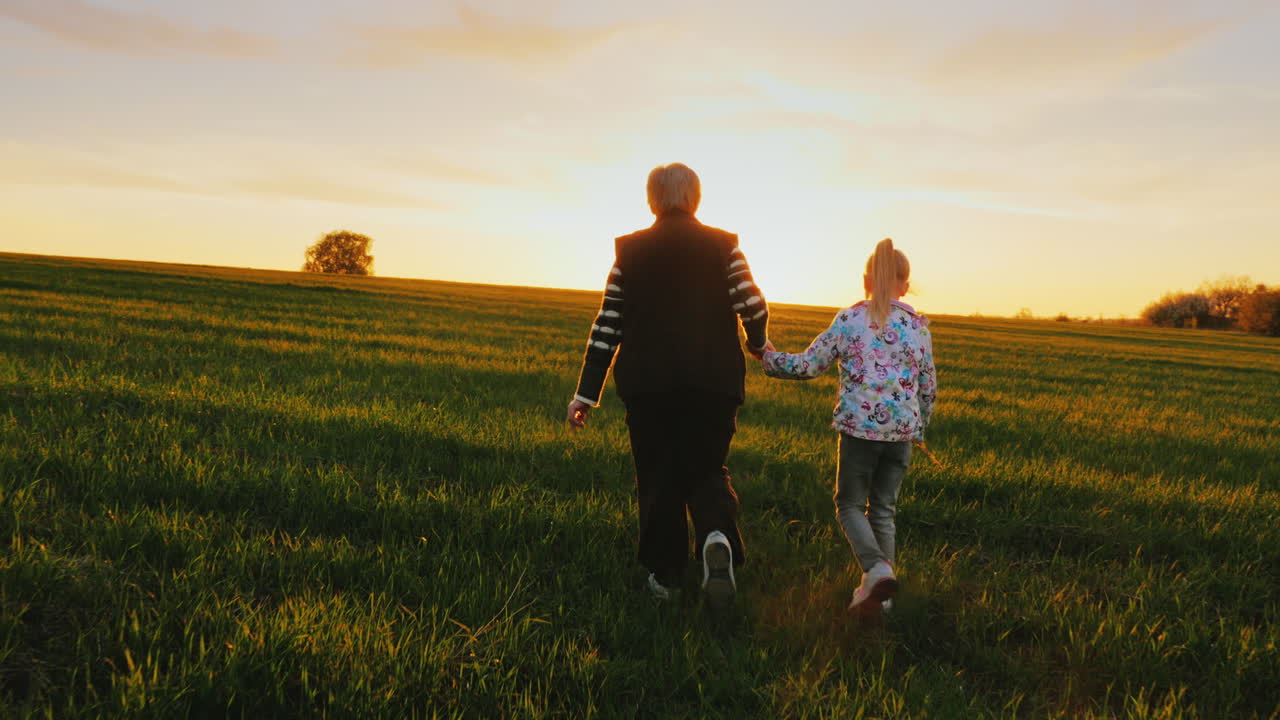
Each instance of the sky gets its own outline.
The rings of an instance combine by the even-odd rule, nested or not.
[[[985,1],[603,2],[596,0],[221,0],[0,0],[0,208],[3,251],[297,270],[305,248],[331,229],[370,235],[377,275],[600,290],[612,261],[613,238],[651,224],[643,182],[653,166],[684,161],[703,180],[702,221],[736,233],[768,300],[839,307],[861,299],[864,262],[878,240],[891,236],[912,262],[913,305],[940,314],[1133,317],[1158,296],[1231,275],[1280,284],[1280,16],[1280,0]]]

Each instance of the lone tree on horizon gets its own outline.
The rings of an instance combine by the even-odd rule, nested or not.
[[[373,257],[369,252],[372,239],[365,235],[345,230],[329,232],[305,251],[305,260],[302,270],[306,272],[359,275],[372,275]]]

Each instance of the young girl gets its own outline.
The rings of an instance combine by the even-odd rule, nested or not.
[[[765,373],[771,377],[805,380],[820,375],[835,361],[840,361],[840,391],[832,425],[840,433],[837,484],[834,496],[837,515],[863,571],[861,582],[854,594],[848,610],[874,614],[889,608],[898,584],[893,571],[895,552],[895,503],[910,460],[912,440],[922,440],[932,412],[936,391],[932,346],[927,319],[899,299],[908,291],[910,266],[906,256],[888,238],[880,242],[866,264],[864,287],[867,299],[839,312],[829,328],[816,338],[803,354],[778,353],[770,345],[761,359]]]

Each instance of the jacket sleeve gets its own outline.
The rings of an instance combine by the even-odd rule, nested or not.
[[[768,305],[761,291],[755,283],[745,256],[740,248],[735,246],[730,253],[726,269],[730,299],[733,308],[740,318],[747,337],[748,347],[754,350],[762,349],[767,342]]]
[[[829,366],[839,358],[839,343],[840,333],[838,326],[843,316],[843,312],[837,316],[828,329],[814,339],[804,352],[791,354],[787,353],[766,351],[762,359],[766,375],[777,378],[807,380],[822,374]]]
[[[600,308],[592,325],[585,351],[575,398],[593,406],[599,406],[604,383],[622,338],[622,319],[624,288],[621,271],[615,262],[609,273]]]

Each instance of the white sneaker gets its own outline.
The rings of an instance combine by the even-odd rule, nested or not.
[[[653,573],[649,574],[647,582],[647,588],[653,597],[659,600],[666,600],[670,599],[672,591],[661,584]]]
[[[717,530],[708,534],[702,550],[702,557],[704,565],[704,575],[702,587],[714,604],[726,605],[732,602],[736,593],[736,583],[734,578],[731,547],[724,533]]]
[[[887,562],[881,561],[874,564],[870,570],[863,574],[860,586],[856,589],[848,609],[852,612],[861,610],[865,611],[869,607],[882,611],[881,603],[892,598],[896,592],[898,583],[891,567]],[[865,605],[868,600],[874,601]]]

